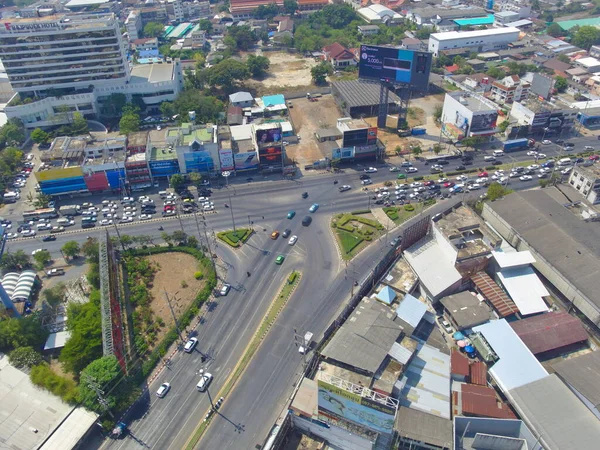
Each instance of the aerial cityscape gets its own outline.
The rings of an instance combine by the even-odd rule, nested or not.
[[[522,0],[7,0],[0,5],[0,426],[2,447],[18,450],[222,450],[578,450],[600,448],[600,1]]]

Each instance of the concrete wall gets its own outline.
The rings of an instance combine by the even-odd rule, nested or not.
[[[539,272],[555,286],[558,291],[587,317],[592,322],[598,326],[600,323],[600,312],[597,306],[581,292],[553,266],[540,255],[540,254],[518,235],[506,221],[492,210],[488,203],[484,203],[484,207],[482,213],[483,217],[508,243],[519,251],[529,250],[536,261],[533,265]]]
[[[293,414],[292,419],[293,425],[305,433],[315,435],[326,440],[332,449],[347,450],[372,450],[375,445],[366,439],[351,433],[341,428],[333,426],[329,428],[322,427],[308,420]]]

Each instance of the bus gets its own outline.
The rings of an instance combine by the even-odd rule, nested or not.
[[[42,209],[32,210],[23,212],[23,219],[27,221],[32,220],[46,219],[50,219],[57,218],[58,214],[55,208],[44,208]]]

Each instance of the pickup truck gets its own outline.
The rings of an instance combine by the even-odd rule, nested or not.
[[[64,269],[60,268],[54,268],[56,269],[52,269],[46,272],[46,274],[48,277],[59,276],[66,274],[65,273]]]

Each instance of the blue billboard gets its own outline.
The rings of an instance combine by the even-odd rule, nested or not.
[[[236,171],[241,171],[258,169],[259,163],[258,156],[255,151],[250,151],[252,152],[234,154],[234,162]]]
[[[394,84],[403,85],[407,85],[416,89],[426,90],[429,83],[429,77],[432,60],[432,54],[428,52],[410,50],[391,47],[379,46],[361,45],[359,65],[359,78],[384,81]]]

